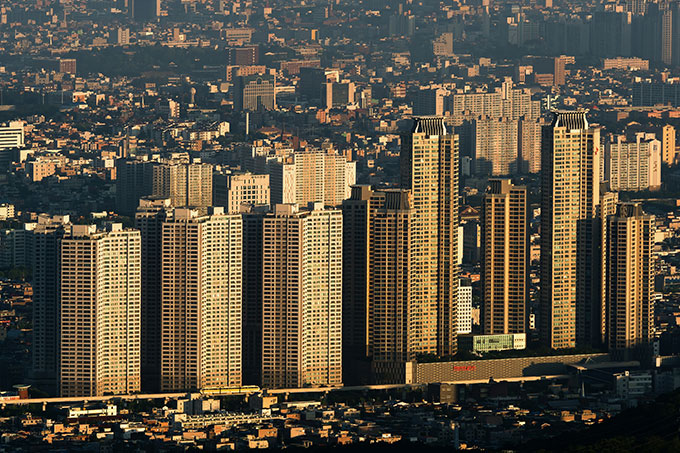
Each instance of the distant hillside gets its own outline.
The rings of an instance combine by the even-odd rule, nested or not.
[[[588,453],[618,453],[630,451],[643,452],[680,452],[680,390],[672,393],[660,396],[655,402],[624,411],[612,419],[588,429],[566,433],[550,439],[532,442],[518,448],[522,451],[538,451]]]

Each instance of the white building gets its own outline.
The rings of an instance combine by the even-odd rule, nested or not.
[[[24,145],[24,123],[21,121],[13,121],[0,126],[0,149],[15,148],[22,148]]]
[[[458,298],[458,334],[467,334],[472,332],[472,287],[466,284],[465,285],[461,282],[459,285]]]
[[[636,136],[635,142],[626,142],[624,136],[615,136],[606,144],[605,153],[605,179],[609,180],[611,191],[631,191],[654,190],[659,189],[661,184],[662,147],[660,141],[656,140],[654,134],[647,134],[641,133]]]

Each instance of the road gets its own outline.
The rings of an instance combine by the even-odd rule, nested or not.
[[[40,404],[77,403],[103,402],[117,400],[173,399],[186,397],[190,392],[176,393],[131,394],[83,397],[58,397],[0,400],[0,406],[11,405]],[[421,388],[427,385],[423,383],[409,384],[374,385],[331,387],[297,388],[271,389],[265,389],[267,394],[277,394],[318,393],[349,391],[364,391]],[[545,379],[567,379],[570,375],[551,375],[547,376],[527,376],[512,378],[497,379],[497,381],[518,382],[533,381]],[[452,381],[444,383],[449,384],[469,385],[485,383],[490,380],[480,380]],[[254,391],[232,392],[228,395],[246,395]],[[217,396],[227,396],[225,395],[213,395]]]

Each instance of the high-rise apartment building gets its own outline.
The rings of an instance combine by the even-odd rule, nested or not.
[[[242,221],[240,215],[223,214],[223,208],[214,208],[210,214],[203,215],[196,209],[176,208],[166,213],[161,232],[161,391],[179,391],[218,386],[241,386],[242,314]]]
[[[310,205],[311,210],[300,210],[295,204],[280,204],[263,219],[262,326],[262,386],[270,388],[340,385],[342,381],[342,215],[340,210],[326,210],[320,203]]]
[[[99,230],[93,225],[72,225],[61,240],[59,285],[60,299],[60,358],[59,363],[61,396],[96,396],[132,393],[140,390],[140,232],[125,229],[119,224],[111,224],[105,231]]]
[[[69,216],[52,216],[40,215],[37,223],[30,233],[32,270],[33,304],[33,328],[32,361],[33,377],[40,388],[51,394],[57,394],[57,387],[59,364],[59,355],[60,283],[59,279],[60,271],[60,241],[70,222]]]
[[[593,258],[596,260],[594,272],[599,270],[599,276],[597,273],[592,277],[599,277],[599,281],[595,283],[593,295],[593,305],[597,304],[600,306],[594,306],[591,316],[592,320],[592,344],[599,347],[607,345],[607,316],[608,310],[607,306],[608,264],[608,224],[607,219],[616,213],[618,200],[618,192],[605,192],[600,195],[600,202],[597,210],[596,223],[595,227],[599,234],[599,243],[594,244],[594,249]]]
[[[490,181],[482,202],[481,223],[482,252],[481,273],[483,318],[482,323],[485,334],[527,333],[528,244],[529,232],[528,227],[527,191],[525,186],[516,186],[508,180],[495,179]]]
[[[255,45],[248,45],[250,46],[234,47],[230,47],[226,49],[227,53],[227,65],[232,66],[246,66],[257,65],[259,61],[259,47]],[[246,33],[243,37],[250,41],[249,35],[253,34],[251,29],[243,29]]]
[[[135,212],[139,204],[139,199],[153,194],[153,179],[155,162],[131,159],[118,159],[116,162],[116,209],[119,214],[129,215]]]
[[[247,385],[257,385],[261,382],[262,360],[262,341],[263,267],[263,220],[269,209],[269,205],[243,205],[241,212],[243,225],[242,304],[242,319],[243,341],[242,355],[243,373],[243,383]]]
[[[518,133],[519,121],[513,120],[506,117],[502,118],[496,118],[480,117],[474,121],[475,165],[475,173],[479,175],[490,175],[497,176],[514,174],[518,172],[519,154],[518,144],[519,146]]]
[[[513,89],[511,81],[506,81],[501,89],[495,92],[481,93],[453,94],[451,98],[451,111],[452,115],[449,119],[455,126],[467,118],[485,116],[492,118],[506,117],[515,120],[521,117],[536,118],[540,117],[540,102],[531,99],[531,94],[528,90],[520,89]]]
[[[445,115],[445,103],[448,92],[445,89],[433,87],[419,90],[415,96],[413,111],[415,115]]]
[[[653,338],[654,325],[653,318],[653,253],[655,221],[653,216],[644,214],[640,203],[620,203],[615,215],[608,218],[608,245],[607,249],[608,277],[607,291],[608,313],[607,325],[609,348],[613,350],[630,350],[638,346],[646,344]]]
[[[139,199],[143,197],[152,196],[156,198],[170,198],[172,206],[179,207],[207,207],[213,205],[213,168],[211,164],[197,162],[191,163],[179,160],[159,160],[149,161],[137,159],[119,159],[116,163],[117,174],[116,191],[117,210],[121,213],[129,215],[134,214],[139,204]]]
[[[322,105],[327,109],[339,107],[341,108],[354,103],[355,99],[355,92],[356,88],[354,83],[349,81],[337,82],[330,81],[322,84]]]
[[[663,163],[670,166],[674,164],[676,159],[676,132],[675,128],[671,125],[668,124],[663,126],[661,130],[662,158]]]
[[[300,205],[305,205],[312,202],[321,202],[327,206],[338,206],[351,195],[351,187],[356,181],[356,162],[347,160],[343,155],[316,150],[314,151],[296,152],[278,162],[270,162],[268,166],[271,188],[271,205],[296,203]]]
[[[248,173],[246,174],[213,174],[213,201],[216,206],[224,206],[227,213],[235,213],[239,212],[242,204],[257,205],[270,205],[270,190],[269,175],[260,175]]]
[[[460,139],[461,155],[473,157],[480,167],[476,171],[484,174],[501,175],[517,172],[537,172],[540,168],[540,102],[532,100],[529,90],[513,89],[512,80],[505,80],[499,89],[493,92],[481,93],[453,94],[450,98],[450,105],[446,109],[451,111],[451,115],[447,117],[447,123],[455,126]]]
[[[553,86],[563,86],[566,82],[566,71],[565,67],[566,63],[566,56],[554,57]]]
[[[540,172],[541,158],[541,132],[543,124],[541,118],[522,117],[518,122],[519,160],[519,171],[522,173],[536,173]]]
[[[456,306],[459,281],[458,254],[459,199],[458,176],[458,136],[448,132],[443,117],[420,117],[415,119],[411,132],[402,135],[401,162],[401,186],[411,191],[414,211],[411,223],[413,278],[410,286],[412,315],[410,333],[413,343],[418,345],[419,352],[450,356],[457,351],[457,315]]]
[[[594,322],[599,304],[599,269],[598,265],[599,233],[595,220],[600,202],[600,129],[589,127],[585,110],[555,112],[552,124],[544,127],[542,145],[541,259],[540,273],[541,331],[543,342],[553,348],[573,348],[577,343],[590,345],[595,339],[591,337],[597,330]]]
[[[162,226],[166,218],[166,213],[171,205],[171,199],[147,197],[139,200],[139,205],[135,217],[135,228],[140,231],[141,239],[141,349],[140,353],[141,369],[141,382],[142,390],[146,392],[156,392],[160,391],[161,353],[161,302],[162,274],[161,270],[162,256]]]
[[[327,83],[339,82],[339,74],[338,70],[328,69],[313,67],[300,67],[300,78],[297,90],[300,95],[305,96],[310,104],[317,105],[321,105],[322,98],[326,95],[322,92]]]
[[[609,181],[610,188],[614,191],[631,191],[656,190],[660,188],[661,182],[662,149],[661,142],[655,139],[653,134],[648,134],[652,137],[647,137],[642,133],[638,133],[635,142],[626,142],[624,136],[615,136],[605,144],[605,179]]]
[[[370,383],[392,383],[404,381],[404,362],[415,359],[420,347],[411,331],[412,317],[417,316],[416,308],[412,306],[413,254],[410,225],[414,214],[410,191],[397,189],[373,190],[368,186],[353,186],[351,198],[343,203],[344,238],[343,247],[343,347],[346,384],[366,383],[360,373],[367,374],[361,365],[370,359]]]
[[[156,197],[170,198],[173,207],[208,207],[214,205],[212,196],[213,190],[213,166],[206,163],[188,163],[168,162],[153,167],[152,188],[152,195]]]

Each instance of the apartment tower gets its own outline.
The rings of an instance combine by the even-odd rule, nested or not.
[[[60,390],[61,396],[76,396],[81,397],[131,393],[140,391],[140,246],[140,232],[124,229],[120,224],[110,224],[106,230],[99,230],[93,225],[72,225],[61,240],[60,267]]]
[[[60,241],[70,221],[68,216],[49,216],[41,214],[35,227],[30,233],[32,262],[33,308],[33,329],[32,362],[33,378],[38,386],[53,395],[57,395],[57,389],[59,362],[59,352],[60,284],[59,280],[60,270]]]
[[[411,235],[413,259],[413,279],[410,286],[412,311],[410,332],[412,344],[417,345],[417,352],[442,356],[455,354],[457,350],[457,293],[459,284],[458,253],[459,200],[458,175],[458,135],[448,133],[443,117],[420,117],[415,119],[411,132],[402,135],[401,162],[401,186],[411,191],[413,215],[411,222]]]
[[[646,344],[652,339],[654,326],[653,319],[653,252],[655,221],[654,216],[646,215],[639,203],[620,203],[615,216],[610,216],[608,220],[609,239],[607,251],[609,272],[607,289],[608,309],[608,345],[611,350],[624,351]]]
[[[355,184],[356,178],[356,162],[348,161],[343,155],[317,150],[313,151],[298,152],[286,157],[280,162],[273,162],[269,164],[269,171],[271,186],[271,205],[296,203],[303,206],[313,202],[322,202],[327,206],[338,206],[351,195],[351,186]]]
[[[489,180],[489,186],[482,202],[481,223],[481,240],[482,244],[481,277],[483,304],[483,326],[484,334],[504,334],[525,333],[527,329],[528,249],[528,236],[527,190],[525,186],[516,186],[506,179]]]
[[[416,313],[411,306],[412,258],[413,260],[410,222],[413,215],[411,195],[408,190],[393,189],[385,190],[373,190],[368,186],[354,186],[351,198],[343,203],[344,236],[343,249],[344,270],[343,275],[343,348],[347,383],[359,383],[361,369],[357,368],[370,359],[371,383],[389,383],[404,382],[404,363],[415,358],[420,349],[411,332],[411,319]]]
[[[341,385],[342,381],[342,214],[340,210],[326,209],[319,203],[315,203],[307,210],[301,210],[294,204],[280,204],[263,219],[263,255],[262,356],[262,385],[267,388],[310,387]]]
[[[190,390],[211,387],[237,386],[241,384],[241,359],[242,330],[241,326],[242,280],[242,224],[241,215],[225,215],[222,208],[213,208],[209,214],[203,214],[200,209],[176,208],[167,212],[161,231],[161,376],[160,387],[163,392]]]
[[[598,329],[594,325],[599,304],[599,256],[595,255],[600,245],[599,230],[596,226],[595,218],[599,210],[600,130],[589,126],[585,110],[555,112],[552,124],[544,127],[542,138],[541,264],[540,268],[541,302],[541,335],[545,344],[555,349],[576,347],[577,344],[590,345],[595,341],[594,334]]]
[[[161,238],[162,226],[166,218],[166,213],[171,204],[170,198],[158,198],[148,197],[139,200],[139,205],[135,217],[135,227],[140,231],[141,237],[141,382],[142,390],[146,392],[156,392],[160,391],[161,349],[161,269],[162,245]]]

